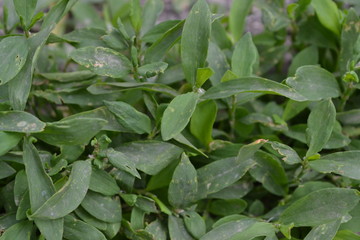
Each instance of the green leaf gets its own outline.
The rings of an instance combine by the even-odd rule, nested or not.
[[[125,234],[128,239],[141,240],[150,240],[154,239],[154,236],[150,233],[143,229],[139,229],[137,230],[133,229],[129,221],[124,220],[122,224]]]
[[[42,162],[39,155],[37,149],[33,145],[28,138],[25,138],[23,146],[23,159],[25,166],[27,180],[29,188],[29,192],[31,208],[31,212],[34,213],[55,193],[55,189],[51,179],[46,173],[43,167]],[[47,220],[35,219],[35,223],[39,229],[42,234],[48,239],[61,240],[63,235],[63,219]]]
[[[263,187],[270,192],[276,195],[281,196],[286,196],[288,189],[288,180],[284,169],[279,160],[278,160],[271,155],[264,152],[259,151],[254,155],[254,159],[257,164],[250,171],[251,176],[255,178],[259,182],[261,182]]]
[[[26,28],[30,25],[32,17],[33,17],[37,3],[37,0],[24,0],[26,1],[20,0],[14,0],[14,3],[15,9],[18,15],[23,22],[24,23],[24,27]]]
[[[214,193],[229,186],[240,179],[249,169],[255,165],[253,158],[252,160],[253,154],[267,141],[261,139],[249,144],[244,146],[240,149],[237,157],[227,158],[208,164],[201,168],[197,169],[198,181],[198,185],[199,197],[202,198],[206,197],[209,194]]]
[[[184,150],[197,155],[201,155],[207,158],[208,156],[202,151],[196,147],[186,138],[181,134],[178,135],[173,138],[177,142],[175,143],[184,149]]]
[[[350,9],[342,27],[341,36],[341,46],[339,60],[339,66],[341,75],[345,74],[349,70],[348,68],[352,61],[357,61],[358,57],[356,53],[358,51],[356,45],[357,47],[357,43],[360,33],[356,26],[360,25],[360,19],[357,13],[354,9]]]
[[[118,52],[108,48],[100,47],[96,47],[90,46],[75,50],[70,54],[71,58],[79,64],[83,66],[97,74],[103,76],[107,76],[115,78],[119,78],[127,76],[130,72],[132,68],[132,64],[128,58]]]
[[[349,215],[348,217],[347,215],[341,225],[340,228],[340,230],[347,229],[345,230],[350,230],[354,232],[357,232],[359,224],[360,224],[360,204],[358,204],[355,208],[350,211],[349,213],[352,218],[350,220],[349,220]],[[350,221],[344,222],[346,220]]]
[[[41,26],[41,29],[45,29],[49,27],[55,23],[57,23],[69,12],[72,7],[78,0],[60,0],[62,1],[58,1],[56,5],[52,7],[45,17],[43,22]]]
[[[21,170],[19,171],[18,171],[15,177],[14,192],[14,201],[17,206],[19,205],[20,201],[23,196],[28,190],[28,183],[26,174],[25,170]]]
[[[246,17],[248,14],[251,8],[253,0],[244,0],[246,1],[240,0],[233,0],[230,8],[229,21],[230,32],[231,32],[233,36],[234,42],[236,42],[240,39],[243,34],[245,26],[246,21]]]
[[[164,224],[159,221],[159,219],[157,219],[146,226],[145,230],[152,234],[155,238],[157,240],[166,240],[167,238],[167,229],[164,225]]]
[[[81,112],[62,119],[63,121],[66,120],[76,119],[83,118],[89,118],[102,119],[107,121],[107,124],[104,125],[101,130],[111,131],[120,132],[126,131],[126,130],[123,126],[119,124],[116,118],[107,108],[108,107],[102,107],[87,111]]]
[[[198,104],[191,118],[190,125],[190,130],[193,135],[205,146],[208,146],[211,141],[213,140],[212,135],[213,125],[215,121],[217,113],[217,106],[214,100],[208,100],[202,102]]]
[[[225,55],[223,51],[215,44],[211,42],[210,41],[208,52],[207,61],[209,65],[210,68],[213,69],[214,73],[210,78],[210,80],[213,86],[219,84],[223,76],[228,69],[230,69],[229,63],[228,63]]]
[[[33,74],[36,62],[39,55],[39,52],[45,43],[49,36],[52,30],[55,25],[53,24],[48,27],[41,30],[41,31],[27,39],[28,45],[28,49],[29,49],[25,65],[24,65],[20,71],[9,83],[9,98],[11,106],[14,110],[24,110],[26,105],[27,99],[31,90]]]
[[[236,234],[231,238],[229,239],[234,240],[244,240],[253,239],[257,237],[264,236],[271,237],[276,236],[275,234],[276,230],[273,224],[264,222],[257,222],[248,228],[243,231]]]
[[[113,239],[118,233],[120,229],[121,225],[121,223],[107,223],[107,228],[104,232],[104,233],[108,238]]]
[[[245,180],[241,180],[228,187],[225,188],[215,193],[208,195],[208,198],[227,199],[239,199],[243,197],[249,193],[253,188],[253,184],[252,183]]]
[[[67,215],[76,209],[80,204],[83,200],[89,187],[91,174],[91,166],[90,162],[86,161],[76,161],[73,165],[71,173],[69,179],[63,187],[53,195],[38,209],[29,217],[39,219],[55,219],[63,217]]]
[[[0,202],[5,212],[15,212],[17,207],[14,200],[14,182],[16,181],[10,181],[10,182],[0,189]]]
[[[71,13],[73,17],[77,24],[81,25],[83,27],[91,27],[101,29],[106,29],[105,23],[97,12],[96,7],[89,3],[88,2],[78,1],[71,10]]]
[[[295,201],[300,199],[300,198],[304,197],[310,193],[318,190],[327,188],[331,188],[335,187],[334,185],[328,182],[314,181],[310,181],[298,186],[295,191],[294,191],[290,200],[289,203],[291,203]]]
[[[158,211],[156,207],[155,202],[153,199],[146,197],[142,196],[138,196],[136,199],[135,206],[140,209],[146,213],[158,213]]]
[[[50,167],[48,171],[49,176],[53,176],[57,174],[68,166],[68,162],[64,159],[60,159],[60,160],[56,162],[52,167],[51,165],[51,169]]]
[[[343,230],[338,232],[333,240],[360,240],[360,236],[357,235],[357,234],[347,230]]]
[[[110,111],[111,112],[117,117],[117,119],[121,125],[130,130],[134,131],[136,133],[141,134],[146,133],[150,133],[152,129],[151,125],[151,121],[149,117],[143,113],[138,111],[132,106],[131,105],[124,102],[119,102],[121,101],[114,102],[104,101],[105,104]]]
[[[44,73],[40,73],[40,77],[41,76],[49,80],[52,80],[60,82],[74,82],[86,80],[90,79],[96,76],[96,74],[92,73],[93,72],[86,70],[82,70],[84,71],[65,72],[56,72]]]
[[[16,213],[12,212],[14,213],[10,213],[4,214],[0,217],[0,227],[1,231],[5,231],[4,230],[9,228],[19,222],[16,219]]]
[[[164,33],[163,36],[156,41],[146,50],[144,58],[145,63],[150,63],[160,61],[162,60],[166,53],[171,47],[175,45],[175,43],[179,41],[181,36],[183,27],[184,25],[184,21],[180,21],[180,22]]]
[[[220,225],[211,230],[199,239],[202,240],[220,240],[218,239],[227,240],[232,239],[232,237],[236,235],[234,234],[240,233],[247,229],[256,223],[257,222],[253,219],[245,218],[242,219],[228,222]]]
[[[207,55],[210,35],[211,29],[211,13],[208,5],[205,0],[198,0],[196,4],[192,8],[188,16],[185,21],[184,28],[182,33],[181,46],[181,58],[185,75],[188,82],[192,85],[194,85],[196,80],[197,69],[205,67],[205,63]]]
[[[110,93],[126,91],[133,90],[141,90],[153,92],[157,92],[161,93],[166,94],[172,97],[179,95],[177,91],[170,87],[166,85],[157,83],[143,82],[140,83],[136,82],[107,82],[105,83],[97,83],[90,86],[86,89],[91,93],[96,95],[99,94],[106,94]]]
[[[109,196],[105,196],[96,192],[88,191],[85,197],[81,203],[81,206],[90,214],[96,218],[102,221],[113,223],[117,222],[121,222],[122,216],[122,211],[119,198],[115,197],[113,198]]]
[[[137,207],[133,207],[135,208],[132,208],[130,222],[131,220],[131,228],[136,231],[137,230],[143,229],[145,226],[144,227],[144,222],[145,212]]]
[[[261,8],[263,21],[265,25],[265,28],[270,30],[272,32],[276,32],[281,30],[284,29],[290,25],[290,20],[288,16],[284,10],[283,8],[284,8],[283,4],[279,1],[269,1],[259,0],[261,1],[256,1],[258,7]]]
[[[206,227],[204,219],[196,212],[194,211],[187,211],[184,215],[184,222],[187,230],[194,238],[198,239],[206,233]]]
[[[291,76],[295,75],[297,69],[300,67],[307,65],[315,65],[318,63],[319,57],[318,50],[316,46],[309,46],[301,51],[293,58],[290,66],[288,71],[288,75]]]
[[[295,227],[304,226],[316,226],[333,221],[346,215],[350,210],[354,208],[359,201],[359,197],[355,190],[351,189],[333,188],[328,188],[326,189],[322,189],[311,193],[291,204],[280,216],[280,222],[283,224],[289,224],[294,223]]]
[[[82,219],[80,220],[82,220],[88,224],[97,228],[98,229],[102,230],[106,230],[107,229],[108,223],[102,221],[96,218],[91,215],[80,206],[75,210],[76,215]]]
[[[172,28],[180,22],[182,21],[180,20],[167,20],[162,22],[161,22],[153,27],[147,33],[146,32],[142,38],[142,42],[153,43],[155,42],[163,36],[165,32]]]
[[[117,184],[115,180],[110,174],[103,170],[99,169],[93,167],[91,175],[89,189],[91,190],[102,194],[111,196],[119,193],[120,189]]]
[[[217,99],[224,98],[241,93],[250,92],[254,92],[272,94],[281,95],[296,101],[305,101],[308,99],[298,93],[293,89],[283,84],[278,83],[267,79],[255,77],[245,77],[229,81],[223,82],[217,85],[212,87],[208,90],[206,92],[202,97],[204,99]]]
[[[131,0],[130,3],[130,20],[133,27],[136,32],[139,32],[141,28],[142,22],[142,9],[140,0]]]
[[[28,189],[22,196],[19,202],[17,211],[16,212],[16,219],[19,220],[23,220],[27,219],[27,214],[29,210],[30,212],[31,206],[29,193]],[[53,222],[45,223],[41,223],[41,220],[37,222],[38,227],[40,230],[41,228],[44,233],[44,236],[53,230],[53,227],[50,225],[54,222],[56,224],[56,221],[63,223],[62,219],[59,220],[53,220]],[[57,224],[58,226],[55,226],[55,230],[60,227],[59,226],[59,224]],[[62,226],[61,227],[60,231],[62,234]],[[48,225],[48,227],[44,226],[47,225]],[[59,235],[57,236],[54,237],[59,237]]]
[[[207,67],[205,68],[198,68],[197,70],[195,86],[198,88],[200,88],[214,73],[214,72],[211,68]]]
[[[293,88],[296,91],[310,101],[318,101],[323,99],[332,98],[337,98],[340,94],[340,90],[336,79],[331,73],[324,69],[317,66],[310,66],[303,66],[297,69],[294,77],[290,77],[286,79],[286,84]],[[298,101],[300,100],[292,99]]]
[[[336,111],[335,107],[330,99],[328,100],[324,100],[320,102],[312,109],[310,114],[308,118],[308,128],[306,129],[307,141],[309,148],[306,154],[306,157],[309,157],[319,152],[324,146],[328,141],[330,137],[334,127],[336,119]]]
[[[313,169],[319,172],[324,173],[334,173],[354,179],[360,180],[360,164],[359,160],[360,155],[360,151],[347,151],[345,152],[337,152],[332,154],[326,155],[315,161],[309,162],[309,166]]]
[[[168,186],[172,178],[172,176],[179,162],[178,161],[174,161],[171,163],[165,168],[157,174],[151,177],[147,184],[146,190],[149,191],[150,191],[162,188]]]
[[[163,62],[156,62],[148,64],[142,66],[138,68],[138,72],[141,76],[148,77],[152,77],[158,75],[162,73],[167,69],[168,65],[167,63]]]
[[[0,179],[3,179],[8,177],[16,173],[16,170],[6,163],[2,161],[0,161]]]
[[[336,117],[342,124],[347,125],[356,125],[360,124],[360,109],[355,109],[348,111],[344,112],[340,112],[336,114]]]
[[[33,115],[29,113],[21,111],[3,111],[1,112],[0,113],[0,130],[3,131],[13,132],[26,133],[32,133],[41,132],[44,130],[45,124]]]
[[[104,42],[111,48],[116,50],[121,51],[128,48],[129,47],[129,43],[127,38],[118,30],[117,29],[113,29],[106,35],[101,37]]]
[[[171,139],[178,135],[185,128],[189,121],[195,109],[199,96],[197,93],[192,92],[183,94],[176,97],[172,100],[164,112],[161,124],[161,130],[162,138],[166,141]]]
[[[9,228],[1,235],[0,240],[13,240],[17,239],[26,240],[30,240],[31,233],[33,228],[33,223],[29,221],[25,221],[15,224]]]
[[[298,37],[300,41],[308,44],[326,48],[337,49],[338,47],[338,40],[335,34],[326,28],[321,24],[316,16],[312,16],[312,17],[309,16],[307,20],[302,24],[299,27],[299,32]]]
[[[228,199],[224,200],[222,199],[220,200],[216,200],[211,202],[209,209],[209,212],[218,216],[224,216],[241,213],[245,210],[247,206],[247,202],[245,200],[239,199]]]
[[[169,231],[170,239],[175,240],[192,240],[195,238],[192,238],[192,237],[186,229],[185,225],[182,219],[174,216],[170,215],[168,219],[168,227]]]
[[[314,8],[318,18],[322,25],[330,30],[337,35],[341,34],[340,33],[341,23],[341,14],[338,8],[337,7],[336,3],[331,0],[312,0],[311,3],[312,7]]]
[[[226,82],[232,80],[239,78],[238,77],[235,73],[230,70],[227,70],[222,77],[220,81],[221,82]]]
[[[305,240],[324,240],[333,239],[337,232],[341,223],[341,219],[338,219],[331,222],[319,225],[319,226],[313,228],[304,239]]]
[[[252,40],[252,37],[250,33],[246,33],[237,43],[234,50],[231,61],[231,68],[232,72],[236,74],[239,77],[247,77],[251,76],[256,73],[259,63],[259,56],[257,49]]]
[[[290,165],[301,163],[301,160],[297,153],[297,152],[287,145],[281,143],[279,142],[271,141],[269,142],[271,146],[274,150],[275,150],[281,155],[283,156],[282,160],[286,163]]]
[[[14,36],[12,37],[8,37],[4,39],[0,42],[0,59],[4,60],[0,66],[0,85],[6,83],[15,77],[20,71],[24,66],[27,58],[28,52],[28,43],[25,37],[19,36]]]
[[[0,131],[0,156],[4,155],[5,154],[16,146],[17,146],[23,135],[18,133],[4,132]]]
[[[210,45],[212,45],[216,46],[220,49],[224,50],[227,49],[231,49],[233,45],[232,41],[231,41],[224,25],[221,18],[215,18],[215,16],[219,16],[219,14],[217,15],[213,15],[214,17],[212,18],[213,20],[211,28],[211,40]]]
[[[76,240],[80,239],[89,240],[95,239],[100,240],[106,240],[106,237],[98,230],[94,227],[69,215],[65,217],[64,228],[64,238],[65,238],[69,240]]]
[[[190,205],[194,201],[197,191],[198,185],[197,174],[196,170],[185,153],[182,153],[181,160],[177,167],[176,167],[172,177],[172,179],[169,185],[168,194],[168,198],[171,205],[177,208],[183,208]]]
[[[180,155],[183,150],[169,143],[157,141],[139,141],[137,142],[132,142],[115,148],[115,150],[123,153],[129,159],[134,162],[136,168],[150,175],[154,175],[158,173],[172,162],[176,160]]]
[[[143,21],[141,29],[141,34],[142,36],[150,30],[152,29],[156,22],[158,17],[159,17],[162,12],[164,8],[164,2],[161,0],[148,0],[146,2],[143,10],[142,19],[146,19],[146,21]]]
[[[288,101],[286,104],[282,117],[284,121],[287,121],[293,118],[303,111],[303,110],[307,108],[309,104],[309,102],[299,102],[291,100],[288,100]]]
[[[108,47],[105,43],[107,42],[103,40],[104,35],[105,37],[106,35],[106,31],[102,29],[96,28],[83,28],[85,29],[81,29],[75,30],[62,36],[61,35],[61,39],[65,41],[75,45],[79,48],[90,47],[94,46],[103,47]]]
[[[102,119],[96,118],[78,118],[74,119],[63,119],[57,122],[47,123],[44,131],[34,136],[49,144],[58,146],[63,145],[80,145],[87,144],[102,128],[108,121]]]
[[[115,166],[117,168],[129,173],[129,174],[140,179],[141,178],[140,175],[136,169],[136,165],[133,159],[128,158],[126,155],[119,151],[116,151],[112,149],[108,149],[107,154],[107,156],[111,164]]]

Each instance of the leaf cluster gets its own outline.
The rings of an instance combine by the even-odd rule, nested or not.
[[[0,38],[0,201],[0,240],[62,240],[106,239],[159,240],[286,240],[360,240],[360,107],[359,103],[360,43],[360,2],[349,0],[300,0],[287,5],[284,0],[233,0],[229,12],[224,7],[202,0],[172,1],[174,11],[181,12],[191,5],[186,19],[158,21],[165,5],[163,0],[58,0],[4,0],[0,25],[3,34]],[[252,8],[261,11],[263,30],[259,33],[246,32],[246,20]]]

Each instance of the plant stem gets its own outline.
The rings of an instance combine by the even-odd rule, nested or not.
[[[353,83],[346,83],[345,88],[344,94],[342,95],[339,109],[340,112],[344,111],[346,104],[348,100],[354,91],[353,87]]]

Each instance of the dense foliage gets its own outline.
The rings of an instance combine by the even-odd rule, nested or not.
[[[360,2],[356,0],[301,0],[286,6],[283,0],[233,0],[229,15],[223,7],[200,0],[195,2],[185,20],[157,21],[164,7],[163,0],[147,0],[143,6],[140,0],[42,0],[4,0],[0,56],[0,239],[95,240],[107,239],[160,240],[265,240],[287,239],[298,240],[360,240],[360,139],[359,65],[360,55]],[[261,10],[264,30],[258,34],[245,33],[246,17],[254,6]],[[189,1],[172,1],[178,11]]]

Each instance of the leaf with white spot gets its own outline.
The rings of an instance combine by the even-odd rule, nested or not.
[[[169,185],[168,196],[169,201],[172,206],[179,208],[183,208],[189,205],[194,201],[198,186],[197,175],[196,170],[185,153],[183,153],[181,157],[181,161],[180,162],[174,171],[172,179]]]
[[[270,143],[271,147],[275,150],[281,155],[283,156],[282,160],[286,163],[291,165],[299,163],[301,163],[301,160],[296,151],[287,145],[284,144],[279,142],[272,141],[268,142]]]
[[[65,217],[64,228],[64,238],[69,240],[86,239],[106,240],[106,238],[103,233],[94,227],[82,221],[77,219],[70,215],[69,215]]]
[[[25,64],[28,53],[28,44],[24,36],[15,36],[11,37],[7,37],[0,42],[0,59],[4,59],[0,65],[0,85],[8,82],[18,74]]]
[[[336,79],[333,74],[324,69],[320,67],[311,65],[301,66],[303,67],[298,68],[295,74],[295,77],[290,77],[286,79],[286,84],[293,88],[296,92],[303,96],[310,101],[318,101],[323,99],[339,97],[340,91],[339,86]],[[297,99],[291,98],[295,101]]]
[[[55,189],[51,179],[44,169],[38,152],[28,138],[25,138],[23,146],[23,159],[25,167],[26,174],[29,187],[29,191],[31,210],[33,213],[37,210],[55,193]],[[35,219],[35,223],[39,229],[42,234],[48,239],[55,240],[61,240],[63,235],[63,218],[49,220]]]
[[[293,223],[295,227],[306,226],[316,226],[333,221],[344,216],[358,204],[359,200],[359,196],[355,189],[335,188],[327,188],[312,192],[304,197],[301,198],[290,205],[281,215],[279,220],[281,224],[289,224]]]
[[[107,124],[107,120],[96,118],[76,118],[72,119],[63,119],[59,121],[55,122],[47,123],[44,131],[35,135],[36,137],[49,144],[57,146],[66,145],[80,145],[87,144],[103,127],[103,126]]]
[[[189,121],[192,115],[195,110],[197,102],[199,98],[199,94],[192,92],[175,97],[165,110],[161,123],[161,132],[163,140],[167,141],[176,136],[185,128]]]
[[[89,190],[82,202],[81,205],[87,212],[96,218],[103,221],[108,222],[114,223],[117,222],[121,222],[122,216],[122,211],[120,202],[119,197],[115,197],[113,198],[109,196],[102,195],[102,194],[90,191]]]
[[[360,180],[360,151],[347,151],[343,152],[337,152],[332,154],[326,155],[315,161],[309,162],[309,166],[313,169],[319,172],[324,173],[334,173],[354,179]]]
[[[61,218],[67,215],[76,209],[80,204],[83,200],[87,192],[90,182],[91,172],[92,170],[90,162],[86,161],[76,161],[73,165],[72,171],[70,175],[69,179],[63,187],[53,195],[40,207],[29,217],[33,219],[56,219]]]
[[[181,56],[182,64],[184,72],[186,79],[191,85],[195,84],[197,72],[197,69],[205,67],[205,65],[208,49],[210,33],[211,33],[211,13],[208,5],[205,0],[199,0],[192,8],[189,14],[185,21],[184,27],[181,40]]]
[[[71,58],[79,64],[99,75],[112,77],[115,78],[119,78],[127,76],[131,72],[132,66],[130,60],[125,56],[114,50],[108,48],[100,47],[96,47],[91,46],[82,48],[76,50],[71,53]]]
[[[329,140],[334,128],[336,120],[336,109],[330,98],[317,103],[315,107],[312,109],[307,121],[308,126],[306,132],[307,141],[309,148],[306,154],[306,157],[309,157],[321,151],[324,146]]]
[[[150,175],[154,175],[158,173],[167,166],[174,161],[179,158],[183,150],[175,145],[169,143],[157,141],[137,141],[135,142],[131,142],[115,148],[116,151],[122,153],[120,156],[124,157],[125,156],[127,160],[126,161],[131,161],[135,164],[136,168]],[[117,160],[109,160],[116,166],[120,167],[114,164],[120,164],[123,159]]]
[[[0,112],[0,131],[16,132],[25,133],[34,133],[43,131],[45,126],[45,123],[41,121],[37,118],[31,114],[26,112],[20,111],[4,111]]]
[[[198,180],[198,198],[204,198],[209,194],[214,193],[229,186],[237,181],[251,168],[256,164],[253,159],[254,154],[267,140],[260,139],[250,144],[244,146],[240,149],[237,157],[226,158],[213,162],[202,167],[197,170]]]
[[[141,134],[146,133],[150,133],[152,129],[151,126],[151,121],[149,117],[145,114],[136,110],[134,107],[127,103],[119,101],[113,102],[108,101],[104,101],[105,104],[109,110],[111,112],[115,115],[119,123],[127,129],[136,133]]]

